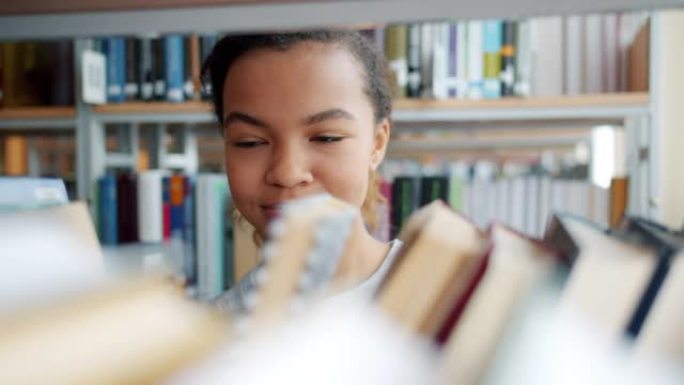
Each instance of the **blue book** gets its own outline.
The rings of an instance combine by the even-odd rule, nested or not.
[[[103,245],[114,245],[118,244],[118,232],[117,209],[117,186],[116,179],[113,174],[108,174],[98,179],[98,188],[99,192],[98,207],[98,215],[100,234],[100,240]]]
[[[170,35],[164,37],[164,58],[165,64],[166,100],[174,102],[182,102],[184,98],[184,40],[182,36],[178,35]]]
[[[125,85],[125,42],[123,38],[119,37],[109,37],[104,40],[104,49],[106,56],[106,70],[107,92],[107,102],[121,102],[125,100],[125,95],[124,91]]]
[[[187,176],[184,180],[184,186],[185,192],[183,205],[184,215],[183,230],[184,252],[184,271],[187,285],[195,285],[197,282],[197,264],[195,242],[195,179]]]
[[[501,68],[501,55],[503,32],[503,22],[499,20],[490,20],[484,22],[483,42],[484,62],[483,96],[487,99],[496,99],[501,97],[501,90],[502,86],[500,78]]]

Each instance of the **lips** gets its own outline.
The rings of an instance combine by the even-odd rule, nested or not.
[[[279,217],[281,214],[281,210],[279,205],[261,205],[260,207],[265,214],[269,221]]]

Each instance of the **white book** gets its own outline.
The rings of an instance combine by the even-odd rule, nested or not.
[[[525,177],[525,224],[524,231],[528,236],[539,237],[541,236],[539,220],[540,198],[540,177],[533,175]]]
[[[466,22],[458,22],[456,25],[456,34],[457,38],[456,45],[456,59],[457,63],[456,72],[456,92],[458,98],[465,98],[468,93],[469,86],[468,75],[469,52],[468,47],[468,26]]]
[[[550,96],[561,95],[563,91],[563,25],[561,17],[544,17],[535,19],[530,22],[530,29],[531,39],[530,48],[532,57],[531,70],[531,94],[539,96]]]
[[[567,181],[562,179],[553,179],[551,183],[550,202],[550,206],[551,214],[568,212],[566,197],[567,189]]]
[[[163,170],[151,170],[141,172],[138,177],[137,193],[138,195],[138,203],[137,207],[138,213],[138,228],[139,238],[141,242],[147,242],[158,243],[163,241],[163,213],[162,190],[162,179],[169,173]]]
[[[448,73],[449,55],[449,24],[445,23],[433,24],[432,37],[432,52],[433,56],[432,65],[432,96],[437,99],[447,99],[449,96],[449,86],[456,81],[450,78]],[[423,97],[428,97],[431,95],[423,95]]]
[[[584,18],[580,15],[571,15],[564,18],[564,56],[565,60],[564,71],[564,88],[565,94],[572,95],[577,95],[583,93],[584,73],[583,75],[584,63],[584,45],[585,41]]]
[[[525,232],[526,226],[525,220],[526,218],[526,193],[527,195],[526,186],[526,181],[524,177],[516,177],[511,180],[511,197],[509,205],[510,224],[516,231]]]
[[[497,207],[496,199],[497,197],[497,182],[493,180],[487,180],[487,187],[486,194],[484,197],[486,203],[485,226],[486,226],[496,219]]]
[[[592,221],[603,227],[609,227],[610,190],[596,185],[592,185],[591,210],[592,215],[591,216]]]
[[[603,92],[617,92],[619,85],[619,60],[618,21],[618,15],[614,13],[602,15],[603,58],[603,66],[602,70],[603,84],[602,88]]]
[[[484,62],[483,39],[484,25],[482,21],[473,20],[467,22],[468,36],[468,98],[473,99],[482,99],[483,95],[483,85],[484,77],[483,70]]]
[[[539,187],[538,222],[538,226],[537,230],[539,235],[543,235],[545,233],[546,227],[549,221],[551,213],[551,207],[552,179],[548,176],[544,175],[539,178]]]
[[[510,183],[507,178],[502,178],[496,181],[496,195],[495,193],[496,210],[494,218],[497,222],[508,225],[510,224],[509,207],[509,201],[511,193],[509,185]]]
[[[433,41],[438,25],[434,23],[424,23],[420,25],[421,33],[421,64],[420,68],[421,74],[421,97],[426,98],[433,98],[434,64],[435,55]]]
[[[525,20],[520,22],[518,26],[517,33],[516,66],[516,73],[515,94],[521,96],[530,96],[530,85],[531,73],[532,53],[530,45],[531,43],[531,35],[530,22]]]
[[[584,89],[585,93],[598,93],[602,92],[603,80],[603,45],[601,15],[595,14],[585,15],[585,44],[584,67]]]
[[[472,183],[466,179],[463,186],[462,194],[461,198],[462,202],[462,208],[461,210],[463,215],[467,217],[472,219],[473,214],[472,213],[472,203],[471,205],[472,199],[471,197],[472,193]]]

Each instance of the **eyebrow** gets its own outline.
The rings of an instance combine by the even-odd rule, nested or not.
[[[271,127],[266,123],[256,118],[245,113],[239,112],[231,112],[224,117],[223,128],[227,127],[232,124],[238,122],[246,123],[246,124],[267,129]]]
[[[303,121],[305,125],[313,125],[328,120],[342,119],[349,120],[356,120],[355,116],[346,110],[339,108],[335,108],[327,110],[306,117]],[[224,128],[236,122],[241,122],[253,126],[267,129],[271,128],[268,124],[257,118],[245,113],[235,111],[227,114],[224,118],[223,124]]]
[[[355,116],[349,112],[343,109],[339,108],[335,108],[327,110],[312,115],[304,119],[304,125],[311,125],[319,123],[326,120],[342,119],[349,120],[356,120]]]

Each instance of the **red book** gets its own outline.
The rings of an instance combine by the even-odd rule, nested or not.
[[[162,179],[162,195],[163,229],[163,237],[165,240],[169,240],[171,235],[171,209],[170,178],[167,176]]]

